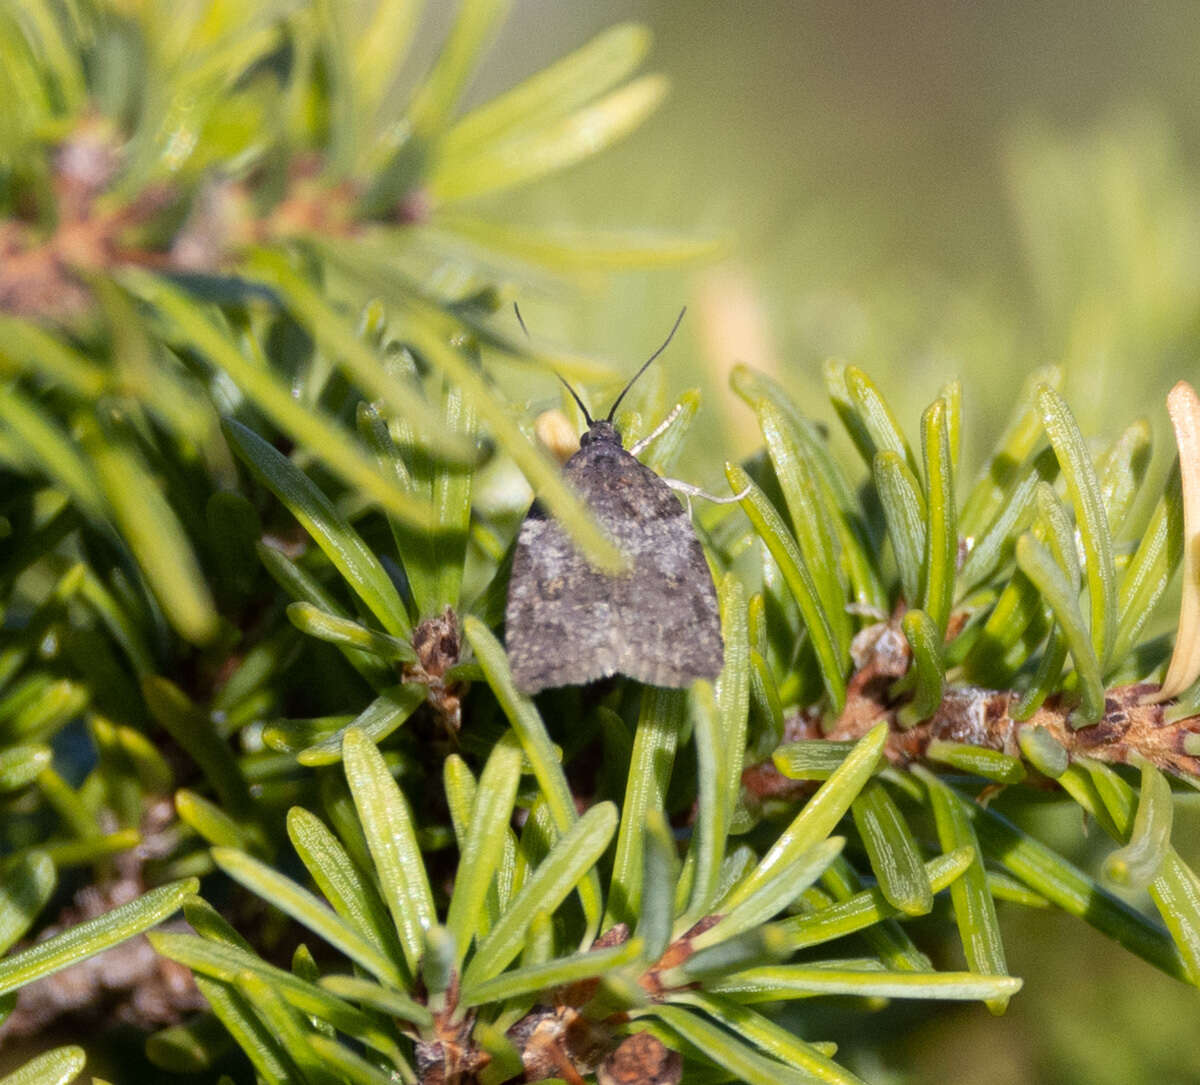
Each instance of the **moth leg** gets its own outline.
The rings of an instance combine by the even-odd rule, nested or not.
[[[683,404],[679,403],[673,408],[659,425],[651,432],[635,443],[629,450],[630,454],[636,456],[668,428],[678,416],[683,408]]]
[[[663,480],[670,489],[683,494],[689,498],[688,505],[690,513],[690,497],[700,497],[717,504],[731,504],[739,502],[749,495],[752,487],[748,486],[740,493],[723,497],[712,495],[693,485],[679,480],[664,478]]]

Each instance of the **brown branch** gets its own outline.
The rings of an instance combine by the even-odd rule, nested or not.
[[[115,202],[111,191],[120,174],[124,150],[122,137],[105,121],[89,117],[49,153],[50,208],[22,209],[14,217],[0,217],[0,312],[68,327],[87,322],[96,301],[87,279],[128,266],[196,273],[221,273],[249,246],[302,237],[349,238],[362,233],[362,185],[350,182],[331,183],[323,176],[324,160],[308,152],[291,159],[282,193],[264,209],[256,198],[258,179],[217,177],[195,189],[158,182]],[[383,217],[402,225],[426,221],[431,210],[427,197],[417,190],[404,196]]]
[[[142,934],[20,988],[14,1012],[0,1025],[0,1049],[57,1029],[86,1035],[125,1025],[148,1031],[177,1023],[207,1005],[187,968],[157,954]],[[164,857],[174,845],[174,807],[166,798],[149,806],[140,827],[144,841],[136,848],[113,857],[114,876],[80,888],[52,924],[39,932],[40,942],[136,898],[146,891],[142,867],[147,860]],[[172,920],[161,929],[186,929],[182,920]]]
[[[1114,687],[1106,692],[1104,716],[1095,724],[1076,729],[1069,724],[1073,702],[1061,695],[1053,696],[1025,722],[1011,716],[1015,693],[974,686],[949,687],[933,717],[905,730],[896,719],[904,700],[889,696],[895,681],[907,672],[911,659],[907,642],[895,621],[865,628],[855,639],[854,656],[856,670],[848,684],[846,706],[830,730],[822,730],[820,714],[804,712],[787,721],[784,742],[806,739],[856,740],[883,719],[891,728],[884,751],[890,762],[899,766],[924,760],[931,742],[941,740],[988,748],[1020,758],[1017,736],[1022,727],[1043,727],[1073,758],[1088,757],[1116,765],[1143,758],[1172,775],[1200,778],[1200,757],[1189,751],[1200,730],[1200,716],[1171,721],[1166,720],[1167,705],[1142,703],[1160,687],[1146,682]],[[809,789],[807,782],[786,780],[768,763],[748,767],[742,780],[759,798],[782,797]]]

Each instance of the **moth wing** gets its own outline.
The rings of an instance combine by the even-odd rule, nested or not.
[[[616,670],[647,684],[672,688],[685,687],[698,678],[715,679],[723,666],[723,645],[717,600],[711,573],[687,513],[663,482],[655,479],[679,511],[673,518],[646,525],[643,534],[644,547],[635,554],[635,577],[615,584],[621,637]]]
[[[506,642],[515,682],[527,694],[554,686],[584,683],[619,672],[651,685],[680,688],[701,677],[715,678],[723,663],[723,647],[715,589],[703,553],[686,511],[663,480],[614,443],[598,443],[581,449],[565,466],[564,474],[632,564],[626,573],[612,577],[593,569],[574,547],[563,528],[535,507],[522,525],[514,557],[506,615]]]
[[[618,658],[613,632],[614,621],[609,579],[594,572],[583,562],[560,524],[534,510],[523,523],[513,561],[506,614],[506,646],[514,681],[519,690],[532,694],[549,687],[585,683],[616,673]]]

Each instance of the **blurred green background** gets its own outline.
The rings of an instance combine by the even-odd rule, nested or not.
[[[875,378],[911,434],[921,409],[948,379],[963,379],[968,471],[999,432],[1024,375],[1047,362],[1066,366],[1068,397],[1086,433],[1109,436],[1141,414],[1152,419],[1160,450],[1170,449],[1162,397],[1176,379],[1197,379],[1200,296],[1200,132],[1195,57],[1200,11],[1194,4],[867,2],[541,2],[518,0],[471,96],[482,101],[619,20],[644,21],[657,35],[649,67],[669,75],[674,89],[664,108],[631,138],[593,161],[492,205],[514,221],[579,227],[668,229],[726,239],[726,257],[714,266],[580,279],[564,290],[545,282],[511,283],[535,331],[628,371],[661,340],[681,302],[692,311],[658,378],[671,395],[696,384],[705,389],[705,408],[680,475],[715,484],[723,461],[755,447],[751,418],[725,387],[725,372],[738,360],[773,370],[819,418],[830,420],[819,367],[830,356],[861,365]],[[1004,1019],[992,1020],[984,1008],[933,1007],[843,1018],[847,1061],[875,1081],[1163,1083],[1200,1081],[1200,996],[1139,963],[1076,922],[1002,907],[1013,972],[1030,980]],[[1176,820],[1175,842],[1193,859],[1198,852],[1195,807],[1186,803]],[[1082,838],[1077,809],[1059,829],[1061,847]]]
[[[681,301],[695,308],[666,367],[672,391],[723,372],[735,359],[773,367],[820,412],[824,401],[819,364],[832,355],[866,367],[909,425],[945,380],[959,375],[967,385],[968,449],[994,438],[1022,376],[1038,365],[1062,361],[1069,369],[1068,395],[1087,433],[1113,429],[1143,411],[1162,416],[1162,397],[1174,380],[1194,372],[1197,302],[1200,298],[1200,207],[1194,179],[1200,129],[1193,121],[1197,95],[1194,49],[1200,17],[1194,5],[1070,3],[720,3],[698,0],[572,4],[518,0],[472,92],[480,101],[622,19],[645,22],[657,37],[648,67],[668,74],[674,89],[665,106],[623,145],[495,206],[523,222],[585,226],[666,228],[727,238],[729,257],[719,268],[585,281],[582,296],[534,313],[541,331],[630,365],[660,341]],[[722,387],[711,400],[738,453],[754,438],[748,418]]]

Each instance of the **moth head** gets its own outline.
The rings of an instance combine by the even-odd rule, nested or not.
[[[591,423],[590,427],[580,438],[580,447],[586,447],[593,444],[612,443],[622,447],[622,438],[615,426],[609,420],[599,420]]]

